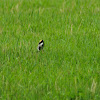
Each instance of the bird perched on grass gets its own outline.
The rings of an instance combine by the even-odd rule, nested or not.
[[[40,51],[42,49],[43,51],[44,41],[42,40],[40,40],[38,46],[37,50]]]

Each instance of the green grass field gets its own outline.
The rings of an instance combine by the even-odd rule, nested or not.
[[[0,0],[0,100],[100,100],[100,0]],[[44,50],[43,52],[37,52],[37,47],[40,39],[43,39],[45,43]]]

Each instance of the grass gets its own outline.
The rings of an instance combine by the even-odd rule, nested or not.
[[[0,0],[0,99],[3,100],[100,100],[100,4],[100,0]],[[44,52],[37,52],[38,43],[40,39],[43,39],[45,43]]]

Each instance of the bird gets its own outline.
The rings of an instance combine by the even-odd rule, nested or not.
[[[42,40],[40,40],[38,45],[37,49],[39,52],[42,48],[42,51],[44,46],[44,41]]]

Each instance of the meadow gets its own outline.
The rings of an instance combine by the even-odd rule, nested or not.
[[[100,100],[100,0],[0,0],[0,100]],[[43,51],[37,52],[37,47],[40,39],[44,39],[45,45]]]

